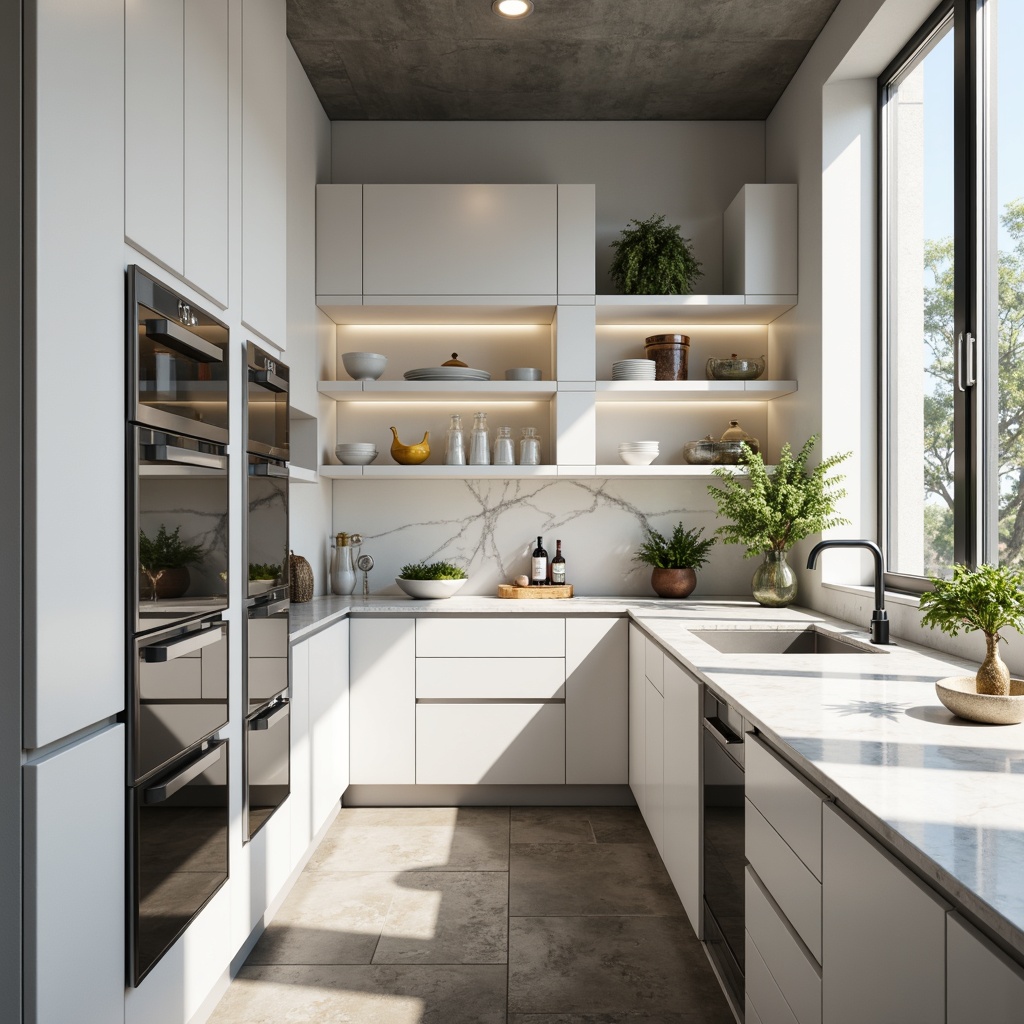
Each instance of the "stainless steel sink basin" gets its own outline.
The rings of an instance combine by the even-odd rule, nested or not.
[[[693,630],[694,635],[722,653],[735,654],[876,654],[883,651],[810,627],[798,630],[767,630],[745,629]]]

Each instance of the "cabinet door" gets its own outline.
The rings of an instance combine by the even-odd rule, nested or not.
[[[823,1020],[829,1024],[862,1024],[866,1021],[930,1024],[945,1020],[945,915],[949,907],[831,804],[823,809],[822,905],[822,950]]]
[[[1020,1020],[1024,1003],[1024,967],[1012,961],[957,914],[951,912],[947,917],[947,1024],[973,1024],[982,1020],[987,1024],[1013,1024]]]
[[[315,635],[309,641],[309,723],[311,763],[312,834],[317,832],[340,801],[342,793],[347,786],[348,764],[348,715],[349,625],[347,619]]]
[[[646,773],[646,753],[645,744],[646,714],[645,641],[644,633],[631,623],[629,629],[628,674],[629,690],[628,694],[629,742],[629,784],[640,811],[644,812],[644,784]]]
[[[184,129],[183,82],[184,48],[184,0],[125,0],[125,239],[179,275],[184,267],[184,169],[181,150]]]
[[[184,276],[224,306],[228,303],[228,0],[184,0],[184,54],[183,125],[184,164],[183,169]]]
[[[242,8],[242,323],[282,349],[286,344],[286,59],[285,0],[246,0]]]
[[[316,184],[316,294],[321,295],[358,297],[362,292],[362,184]]]
[[[645,700],[645,743],[646,759],[645,778],[644,817],[659,853],[664,854],[664,818],[665,812],[664,791],[664,697],[648,679]]]
[[[352,784],[412,784],[416,782],[415,763],[416,721],[415,686],[415,620],[357,618],[350,621],[351,639],[350,713],[350,780]]]
[[[291,738],[291,760],[290,791],[292,844],[291,849],[291,868],[298,864],[308,847],[312,837],[311,784],[311,751],[309,701],[310,640],[294,645],[290,651]]]
[[[557,295],[557,185],[402,185],[388,184],[363,186],[363,290],[365,295]]]
[[[566,682],[565,686],[566,746],[565,782],[569,784],[625,784],[628,780],[628,625],[625,619],[585,619],[567,618],[566,623]]]
[[[696,934],[701,937],[701,856],[700,807],[701,791],[700,768],[700,733],[701,685],[674,660],[666,657],[664,665],[664,846],[662,854],[667,870]]]
[[[117,724],[24,768],[25,804],[25,1021],[34,1024],[68,1021],[84,1024],[105,1024],[124,1019],[125,838],[124,727]]]

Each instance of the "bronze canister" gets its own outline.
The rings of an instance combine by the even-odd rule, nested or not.
[[[648,337],[645,341],[645,356],[655,362],[655,380],[668,381],[684,381],[688,379],[688,357],[690,341],[689,336],[678,334],[665,334]]]

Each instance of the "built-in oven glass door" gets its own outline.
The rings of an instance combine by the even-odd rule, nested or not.
[[[285,591],[289,583],[288,544],[289,520],[289,489],[287,464],[250,453],[248,457],[246,538],[248,565],[248,598],[253,599],[266,598],[274,591]]]
[[[250,840],[289,796],[290,788],[290,701],[282,698],[247,720],[245,734],[246,740],[245,757],[246,787],[246,834]]]
[[[129,589],[134,617],[134,632],[139,633],[226,609],[228,602],[229,469],[225,446],[137,426],[129,428],[133,477],[129,487]]]
[[[134,660],[130,702],[129,739],[131,762],[129,784],[137,783],[163,769],[189,749],[211,736],[228,722],[228,624],[217,618],[148,635],[134,642]]]
[[[129,955],[131,981],[137,986],[228,878],[229,787],[228,782],[228,741],[222,740],[203,745],[178,761],[165,774],[130,791],[132,925]]]
[[[128,270],[130,394],[129,398],[130,420],[156,428],[226,443],[228,438],[228,327],[133,266]]]
[[[245,700],[246,714],[251,714],[285,692],[289,684],[289,602],[287,598],[251,606],[246,609],[247,625],[245,661]]]
[[[289,368],[249,341],[246,346],[247,356],[247,451],[285,461],[289,459]]]

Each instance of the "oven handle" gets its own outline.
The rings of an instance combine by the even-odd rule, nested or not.
[[[194,652],[222,640],[225,634],[224,623],[212,627],[206,628],[164,641],[158,642],[143,648],[141,652],[143,660],[148,663],[164,663]]]
[[[204,362],[223,362],[223,352],[217,347],[167,319],[146,319],[145,324],[147,337],[159,340],[173,350]]]
[[[151,462],[164,462],[210,469],[226,470],[228,465],[227,455],[199,452],[190,449],[169,445],[141,445],[141,452],[142,458]]]
[[[744,746],[744,740],[719,719],[702,718],[704,727],[711,735],[726,751],[730,757],[734,757],[732,748]]]
[[[269,617],[286,610],[290,607],[290,599],[286,598],[281,600],[253,606],[249,609],[248,618],[260,618]]]
[[[260,463],[250,464],[250,471],[252,475],[278,477],[285,478],[289,476],[289,471],[287,467],[277,464],[276,463]]]
[[[164,802],[198,776],[219,759],[226,741],[221,740],[211,745],[204,754],[186,766],[179,772],[170,778],[157,785],[147,788],[144,792],[144,803],[148,805]]]
[[[251,720],[251,728],[254,730],[268,730],[281,721],[289,714],[290,706],[286,701],[279,705],[265,712],[260,716]]]
[[[266,370],[255,370],[249,369],[249,380],[275,392],[288,394],[289,389],[289,382],[285,379],[272,371]]]

